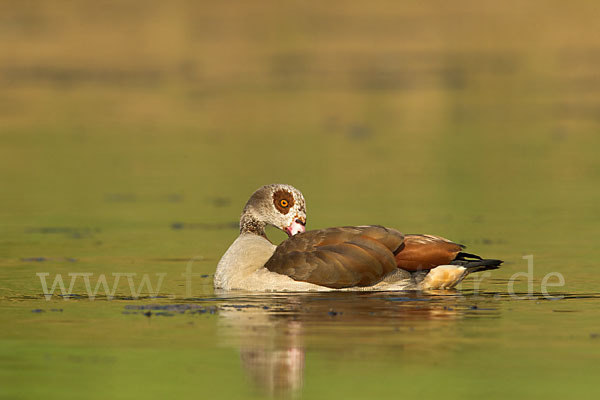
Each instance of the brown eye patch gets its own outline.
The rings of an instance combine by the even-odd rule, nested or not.
[[[288,213],[290,209],[294,204],[294,200],[293,195],[289,192],[283,189],[276,191],[273,195],[273,199],[276,209],[284,215]]]

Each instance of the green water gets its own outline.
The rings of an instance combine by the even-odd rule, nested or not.
[[[600,360],[599,211],[600,189],[600,42],[596,1],[569,2],[393,2],[342,2],[310,6],[300,2],[79,2],[60,6],[50,1],[2,2],[0,16],[0,398],[262,398],[269,397],[328,398],[402,397],[487,398],[597,398],[600,390],[595,378]],[[502,268],[478,280],[469,279],[452,292],[295,295],[214,294],[211,279],[218,259],[237,235],[236,221],[247,198],[258,186],[281,181],[301,188],[307,200],[308,228],[356,224],[386,224],[407,233],[433,233],[464,243],[474,253],[506,260]],[[59,275],[73,295],[44,296],[42,279],[50,286]],[[109,294],[102,285],[91,300],[83,273],[92,290],[105,278]],[[284,234],[270,230],[272,240],[283,240]]]

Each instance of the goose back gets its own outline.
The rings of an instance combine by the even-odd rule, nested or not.
[[[377,226],[358,226],[356,227],[339,227],[310,231],[293,236],[278,246],[274,253],[265,265],[268,270],[288,276],[293,279],[331,288],[343,288],[355,286],[361,287],[373,285],[379,282],[390,273],[396,271],[398,265],[393,254],[401,247],[404,238],[403,234],[393,229]]]

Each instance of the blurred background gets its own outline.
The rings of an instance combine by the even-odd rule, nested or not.
[[[57,256],[206,256],[208,272],[236,234],[236,224],[243,204],[258,186],[275,182],[290,183],[303,191],[307,200],[309,229],[335,225],[380,223],[408,232],[429,232],[477,246],[471,250],[518,261],[523,254],[588,262],[598,231],[600,92],[600,10],[596,1],[510,1],[506,2],[476,1],[380,1],[367,5],[360,1],[317,3],[262,1],[111,1],[69,2],[4,0],[0,4],[0,214],[5,238],[0,250],[8,258],[41,254]]]
[[[165,2],[128,0],[83,2],[7,1],[0,2],[0,137],[1,215],[5,232],[16,235],[26,227],[81,226],[114,234],[137,227],[142,231],[178,222],[234,225],[248,194],[263,184],[285,181],[301,189],[308,201],[309,227],[378,222],[409,232],[431,232],[473,242],[487,235],[488,243],[527,234],[543,225],[555,229],[547,240],[562,240],[563,232],[589,234],[589,222],[599,223],[596,208],[600,170],[597,154],[600,143],[600,58],[599,7],[596,1],[460,2],[379,1],[368,6],[358,0],[321,4],[292,1]],[[185,254],[206,251],[192,234],[178,251]],[[529,235],[530,244],[517,251],[534,252],[538,239]]]

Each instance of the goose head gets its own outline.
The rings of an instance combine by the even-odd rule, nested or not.
[[[265,236],[264,229],[265,225],[272,225],[286,232],[290,237],[294,235],[305,231],[306,219],[306,214],[305,201],[301,192],[292,186],[284,184],[272,184],[261,187],[253,193],[244,207],[240,221],[240,229],[241,233],[253,233]]]

